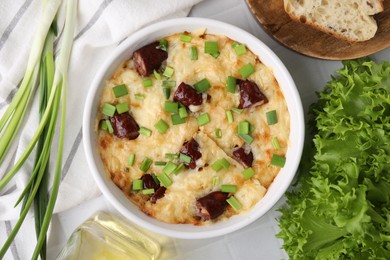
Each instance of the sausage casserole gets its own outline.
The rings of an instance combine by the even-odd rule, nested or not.
[[[129,55],[129,59],[121,65],[106,83],[98,107],[97,124],[99,152],[108,177],[145,213],[163,222],[201,225],[213,223],[250,210],[265,194],[268,188],[284,164],[289,138],[290,117],[285,99],[271,69],[262,64],[258,57],[243,45],[223,35],[208,34],[202,29],[191,33],[186,32],[174,34],[142,47]]]

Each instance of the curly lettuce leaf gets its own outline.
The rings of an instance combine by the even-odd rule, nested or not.
[[[390,65],[387,61],[378,64],[366,58],[342,62],[344,66],[319,94],[319,100],[310,107],[311,118],[310,122],[314,135],[312,145],[305,150],[301,165],[297,188],[287,194],[287,205],[280,209],[282,213],[279,223],[281,230],[277,236],[285,241],[283,247],[292,259],[390,259]]]

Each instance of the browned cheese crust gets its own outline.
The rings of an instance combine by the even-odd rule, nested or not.
[[[104,103],[116,104],[127,102],[132,116],[140,127],[145,127],[153,131],[150,137],[140,134],[135,140],[119,138],[97,127],[99,152],[108,176],[126,195],[133,202],[146,214],[166,223],[188,223],[196,225],[203,225],[225,220],[233,215],[242,214],[252,209],[257,202],[264,196],[268,188],[281,169],[270,164],[273,154],[285,155],[289,144],[290,120],[288,108],[282,92],[270,68],[261,63],[258,57],[249,50],[243,55],[237,55],[232,45],[233,41],[225,36],[207,34],[202,30],[191,33],[192,39],[190,43],[180,41],[180,34],[175,34],[165,38],[168,42],[168,57],[165,65],[174,68],[174,75],[169,79],[158,80],[152,75],[146,76],[153,80],[153,86],[145,88],[142,83],[145,77],[141,77],[136,71],[131,57],[121,66],[107,82],[102,94],[98,108],[97,122],[108,117],[101,113]],[[178,154],[184,143],[192,138],[199,144],[199,151],[203,154],[196,162],[196,168],[192,169],[187,167],[177,174],[169,174],[172,184],[168,186],[163,197],[153,203],[149,200],[150,196],[131,189],[133,181],[142,177],[144,173],[139,169],[145,157],[154,161],[171,161],[177,164],[182,162],[178,159],[165,159],[165,153]],[[162,80],[176,81],[175,86],[171,88],[170,102],[172,101],[176,88],[183,82],[191,86],[206,77],[211,85],[201,106],[188,109],[188,116],[183,124],[172,125],[171,114],[164,111],[165,98],[162,89]],[[242,80],[239,69],[248,63],[252,64],[256,70],[248,79],[256,83],[260,90],[267,98],[268,102],[256,107],[244,108],[241,114],[233,112],[234,122],[229,124],[226,117],[226,112],[240,105],[240,94],[238,88],[235,94],[226,91],[226,80],[229,75]],[[237,185],[237,193],[232,194],[243,206],[238,212],[229,205],[223,214],[214,220],[203,221],[197,214],[196,201],[200,198],[212,192],[221,190],[221,185]],[[233,148],[245,146],[253,153],[253,169],[256,175],[246,180],[241,173],[246,168],[233,158]],[[252,126],[251,136],[254,140],[249,146],[237,135],[239,121],[247,120]],[[204,52],[205,41],[217,41],[220,55],[216,58]],[[230,163],[230,167],[216,172],[211,166],[216,160],[224,158]],[[115,98],[112,87],[125,83],[129,94]],[[268,126],[266,118],[266,111],[277,110],[278,124]],[[154,126],[161,118],[170,126],[166,133],[160,134]],[[209,114],[210,122],[202,127],[198,125],[196,117],[205,113]],[[152,164],[146,173],[162,174],[164,166],[159,166]],[[198,60],[190,60],[190,48],[196,46],[198,54]],[[271,137],[276,137],[280,144],[281,149],[275,149],[271,141]],[[128,162],[130,154],[136,154],[134,163],[131,167]],[[222,135],[219,139],[215,133],[216,129],[220,129]],[[143,95],[144,99],[136,99],[137,94]]]

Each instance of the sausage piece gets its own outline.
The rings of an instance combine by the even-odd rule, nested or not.
[[[146,173],[139,179],[143,180],[143,188],[146,189],[154,189],[155,192],[151,195],[149,199],[151,202],[151,203],[155,204],[157,200],[163,197],[164,197],[166,189],[164,186],[160,186],[154,179],[151,174]]]
[[[175,91],[173,100],[179,102],[188,108],[191,105],[197,106],[202,104],[203,99],[202,97],[202,93],[197,93],[197,92],[194,88],[187,84],[183,82],[182,82]]]
[[[160,42],[154,42],[135,51],[133,55],[133,59],[135,68],[139,74],[143,77],[147,76],[153,72],[153,70],[158,70],[164,60],[166,60],[168,56],[167,52],[158,48]]]
[[[238,147],[233,150],[233,157],[246,168],[248,168],[252,166],[253,160],[253,154],[249,147]]]
[[[120,114],[116,113],[115,114],[114,116],[109,118],[110,121],[112,125],[114,131],[113,132],[114,135],[120,138],[127,138],[130,140],[136,139],[139,135],[139,129],[140,129],[137,123],[131,115],[128,112]]]
[[[192,158],[190,163],[186,163],[186,161],[184,164],[192,169],[195,169],[196,167],[196,160],[198,160],[202,155],[200,151],[199,153],[199,145],[192,137],[192,139],[184,143],[182,149],[181,147],[180,153],[182,153]]]
[[[248,80],[237,80],[240,90],[240,103],[238,107],[239,109],[248,108],[254,106],[259,106],[268,102],[268,100],[266,96],[262,93],[255,82]]]
[[[145,173],[141,178],[142,181],[143,179],[143,185],[144,189],[152,189],[152,188],[156,191],[160,186],[154,179],[151,174]]]
[[[196,202],[197,211],[197,215],[201,217],[204,220],[211,220],[216,218],[220,216],[225,210],[228,204],[226,200],[228,196],[228,193],[220,192],[221,191],[218,191],[210,193],[209,194],[203,197],[198,199]]]

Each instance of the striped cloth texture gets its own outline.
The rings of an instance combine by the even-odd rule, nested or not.
[[[77,23],[75,31],[73,48],[70,60],[67,93],[67,114],[61,185],[56,205],[55,212],[64,211],[100,195],[99,190],[93,179],[87,164],[82,143],[82,116],[87,92],[96,72],[117,46],[132,33],[149,24],[159,20],[187,16],[192,6],[203,0],[79,0],[78,7]],[[43,1],[37,0],[1,0],[0,6],[0,116],[4,113],[16,92],[25,71],[34,33],[37,27]],[[20,207],[14,208],[14,204],[20,195],[26,184],[32,171],[35,157],[33,153],[11,182],[0,193],[0,246],[5,241],[20,213]],[[0,178],[8,171],[25,150],[38,125],[39,119],[38,107],[39,101],[37,90],[34,100],[30,106],[20,134],[16,138],[7,157],[0,166]],[[35,247],[35,235],[32,212],[25,221],[25,227],[18,236],[10,251],[20,250],[19,254],[8,252],[5,258],[14,259],[29,259],[28,253]],[[65,5],[61,4],[58,20],[59,28],[62,28],[65,14]],[[53,142],[54,147],[52,159],[52,166],[54,166],[57,144]],[[61,44],[56,44],[56,54]]]

